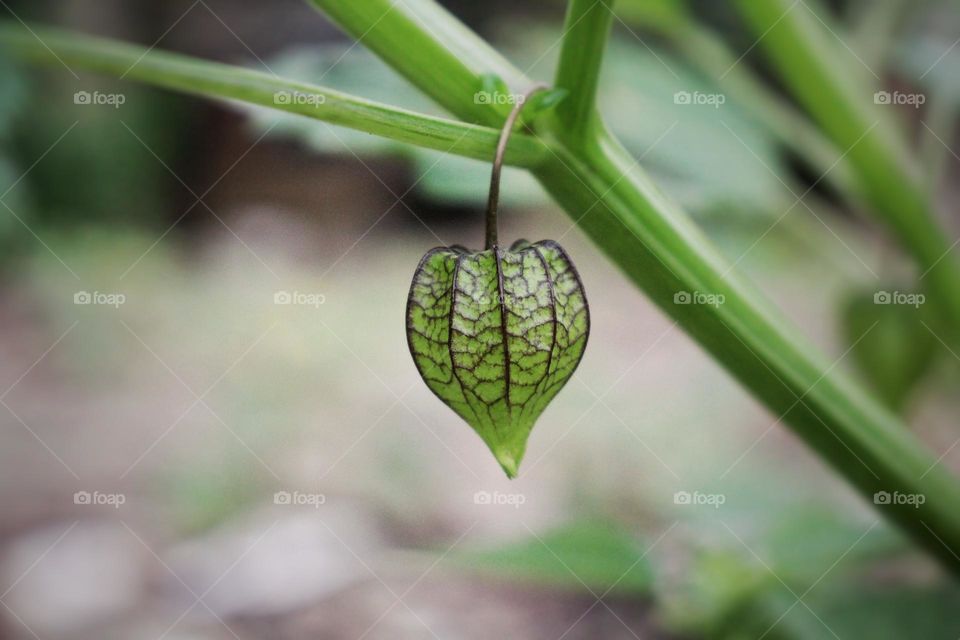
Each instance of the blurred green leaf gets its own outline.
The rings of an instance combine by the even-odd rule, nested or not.
[[[14,123],[14,118],[24,104],[27,97],[27,89],[20,68],[14,64],[12,59],[8,57],[0,57],[0,97],[0,137],[6,138]]]
[[[960,606],[960,593],[954,585],[935,587],[911,587],[875,585],[866,580],[846,583],[842,588],[815,588],[805,595],[801,605],[797,598],[807,590],[794,588],[792,593],[780,583],[772,584],[766,591],[743,601],[706,634],[713,638],[736,640],[762,638],[782,640],[805,640],[809,638],[868,638],[872,640],[902,640],[906,638],[922,638],[926,640],[954,640],[960,633],[960,624],[956,612]]]
[[[902,640],[906,638],[922,638],[926,640],[955,640],[960,634],[960,590],[953,584],[929,587],[896,587],[865,583],[852,588],[839,589],[825,592],[815,592],[810,601],[811,608],[818,613],[826,624],[841,638],[869,638],[873,640]]]
[[[845,564],[838,567],[842,570],[861,567],[879,558],[889,558],[903,549],[904,539],[896,532],[884,526],[874,526],[830,510],[812,506],[803,509],[786,511],[764,535],[764,546],[769,555],[768,560],[782,579],[801,584],[813,582],[820,578],[826,569],[842,558]]]
[[[652,582],[652,572],[637,541],[628,533],[615,524],[583,521],[494,550],[464,554],[460,557],[472,568],[513,580],[539,583],[576,590],[587,588],[598,596],[607,591],[620,595],[643,595],[649,593]]]
[[[821,589],[838,583],[844,586],[870,572],[877,563],[887,562],[906,552],[906,540],[898,531],[837,507],[827,508],[821,503],[762,500],[771,490],[763,489],[764,477],[759,475],[750,482],[758,487],[758,500],[749,500],[749,510],[725,514],[725,520],[736,534],[703,540],[675,588],[662,598],[668,619],[679,630],[698,633],[713,638],[745,638],[753,640],[767,632],[778,618],[784,617],[764,638],[802,638],[821,637],[823,629],[815,618],[783,614],[796,603],[796,596],[819,584]],[[740,522],[751,522],[750,528],[740,526]],[[767,479],[768,484],[783,479]],[[870,637],[854,634],[848,637]],[[811,590],[811,598],[819,593]]]
[[[890,297],[901,293],[895,287],[885,289],[852,293],[842,306],[842,327],[846,342],[852,346],[852,356],[861,374],[876,390],[880,398],[892,409],[902,412],[911,393],[919,384],[935,362],[940,346],[935,336],[928,327],[930,323],[922,307],[896,303]]]
[[[21,190],[11,189],[23,173],[20,163],[10,152],[9,145],[5,144],[0,152],[0,190],[6,207],[0,207],[0,250],[5,258],[9,258],[11,254],[21,248],[17,240],[28,233],[21,223],[7,208],[8,206],[24,222],[29,218]],[[26,87],[20,70],[9,57],[0,57],[0,140],[8,143],[14,131],[16,114],[23,108],[27,96]]]
[[[177,166],[177,155],[197,140],[180,134],[186,124],[182,98],[148,88],[124,85],[121,92],[118,84],[100,80],[85,80],[81,86],[88,90],[122,94],[126,101],[119,107],[77,104],[73,100],[77,86],[72,83],[44,87],[42,99],[38,87],[32,91],[30,106],[20,113],[12,136],[14,149],[21,165],[29,166],[42,157],[11,194],[20,193],[25,209],[38,226],[90,224],[98,221],[121,225],[154,224],[166,214],[170,183],[176,181],[154,154],[169,166]]]

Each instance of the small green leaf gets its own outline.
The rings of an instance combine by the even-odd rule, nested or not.
[[[531,121],[540,114],[554,107],[565,99],[569,94],[569,90],[559,88],[536,92],[525,102],[522,114],[524,123]]]
[[[499,94],[500,95],[505,95],[509,94],[509,89],[506,83],[498,75],[491,73],[485,73],[480,75],[481,87],[481,92],[491,95]]]
[[[516,476],[534,422],[575,371],[584,351],[589,331],[589,315],[584,291],[573,263],[557,243],[547,240],[531,244],[519,240],[508,252],[498,248],[473,253],[461,248],[435,248],[426,254],[415,272],[407,304],[407,333],[410,350],[418,370],[429,388],[480,435],[510,478]]]
[[[473,96],[473,100],[479,104],[507,105],[511,103],[509,99],[510,94],[510,89],[500,76],[493,73],[485,73],[480,76],[480,91]]]

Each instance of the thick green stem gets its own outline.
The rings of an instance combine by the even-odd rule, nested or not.
[[[848,151],[848,159],[871,206],[885,221],[919,264],[922,273],[921,280],[929,285],[931,301],[943,315],[954,343],[960,342],[960,267],[952,250],[952,243],[937,223],[922,177],[906,146],[889,124],[891,107],[875,105],[875,89],[862,79],[870,73],[844,73],[853,65],[859,64],[821,23],[804,2],[795,3],[790,0],[737,0],[734,4],[760,38],[760,43],[796,98],[840,148]]]
[[[960,490],[954,478],[935,465],[929,454],[895,417],[839,372],[795,331],[744,281],[724,274],[728,265],[689,220],[666,199],[616,140],[606,136],[599,146],[583,152],[562,152],[560,161],[548,163],[534,172],[552,195],[600,247],[659,306],[674,319],[780,419],[871,501],[878,492],[924,495],[926,502],[918,508],[896,505],[881,507],[883,513],[903,528],[954,573],[960,573]],[[724,302],[717,306],[675,304],[675,295],[679,292],[700,291],[722,296]],[[595,194],[606,194],[598,202]]]
[[[563,39],[565,44],[562,48],[555,79],[556,88],[565,89],[569,92],[568,97],[556,107],[556,123],[553,128],[559,133],[567,146],[576,147],[595,139],[595,130],[599,121],[596,112],[596,96],[601,63],[612,23],[613,15],[607,3],[614,0],[571,0],[568,5],[564,28]],[[566,43],[575,43],[575,46],[566,46]]]
[[[417,113],[328,89],[233,66],[199,60],[155,49],[145,53],[142,47],[45,28],[33,29],[38,38],[18,24],[0,24],[0,45],[10,54],[24,59],[58,66],[62,63],[101,73],[145,81],[155,85],[207,97],[231,99],[313,118],[407,143],[477,159],[488,160],[494,155],[500,130]],[[519,134],[513,136],[505,158],[507,164],[531,168],[543,162],[549,153],[544,144],[530,136]]]

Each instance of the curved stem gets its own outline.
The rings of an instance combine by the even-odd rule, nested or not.
[[[490,185],[486,215],[486,230],[485,249],[489,250],[494,248],[498,242],[497,214],[499,199],[500,177],[507,145],[516,122],[524,106],[533,95],[548,88],[545,84],[539,83],[524,93],[514,106],[506,120],[500,134],[492,167]]]

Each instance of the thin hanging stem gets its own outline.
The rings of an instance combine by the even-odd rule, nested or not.
[[[531,97],[538,92],[549,88],[544,84],[536,84],[522,95],[521,99],[517,101],[505,122],[500,134],[493,163],[486,215],[486,231],[485,250],[491,250],[497,245],[498,237],[497,212],[499,201],[500,176],[507,145],[514,126],[524,106]]]

